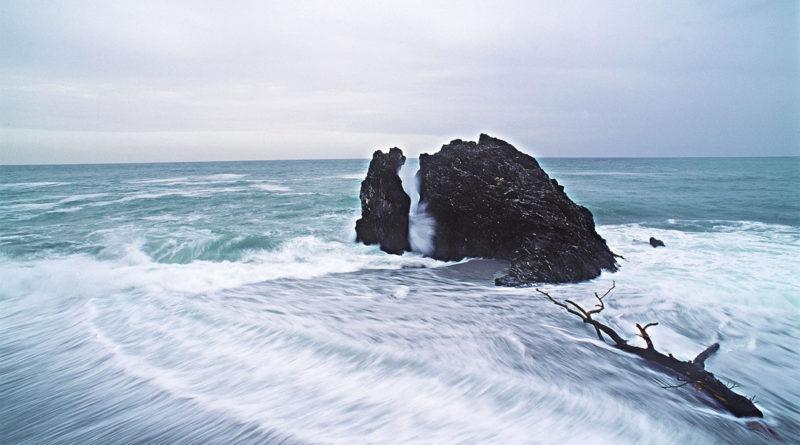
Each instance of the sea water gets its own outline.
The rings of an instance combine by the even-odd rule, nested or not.
[[[413,252],[398,257],[354,242],[354,222],[359,213],[358,189],[367,167],[366,160],[300,161],[0,167],[0,444],[194,443],[764,443],[800,440],[800,158],[720,159],[542,159],[541,163],[574,200],[592,210],[600,233],[620,259],[620,270],[581,284],[540,286],[555,296],[593,305],[593,293],[617,284],[600,318],[635,342],[634,323],[659,321],[650,331],[658,350],[689,360],[714,341],[722,346],[706,367],[742,394],[754,397],[776,439],[745,420],[735,419],[690,386],[663,390],[674,378],[597,340],[592,330],[530,289],[497,288],[492,283],[493,270],[436,261]],[[667,247],[654,249],[646,242],[651,235],[663,240]]]

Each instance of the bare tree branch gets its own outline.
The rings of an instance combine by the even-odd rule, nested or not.
[[[610,294],[611,291],[615,289],[615,280],[612,280],[612,284],[610,288],[604,293],[602,297],[600,297],[601,299],[605,297]]]
[[[546,296],[550,301],[559,306],[564,308],[565,309],[569,312],[582,318],[583,318],[583,314],[576,312],[568,307],[565,303],[562,303],[556,300],[551,296],[547,293],[537,288],[535,290],[540,293]]]
[[[670,354],[666,355],[656,350],[647,329],[658,325],[658,322],[651,322],[644,325],[636,324],[640,336],[645,340],[647,347],[643,348],[629,344],[612,328],[592,318],[592,316],[600,313],[605,308],[604,299],[615,287],[615,283],[601,296],[595,293],[595,297],[598,301],[596,308],[589,311],[584,310],[580,305],[571,300],[559,301],[554,298],[548,293],[536,288],[536,291],[545,296],[553,303],[580,318],[582,322],[594,326],[599,339],[604,341],[603,334],[607,335],[614,343],[613,346],[619,349],[641,357],[675,373],[681,383],[676,385],[662,384],[662,388],[678,388],[691,384],[706,393],[737,417],[763,417],[763,413],[754,405],[755,397],[747,398],[733,391],[737,384],[724,384],[711,373],[705,370],[704,365],[707,358],[719,350],[719,345],[715,343],[702,352],[692,361],[681,361]]]
[[[591,310],[586,314],[590,315],[599,313],[605,308],[603,300],[615,287],[615,281],[612,281],[612,286],[600,297],[596,291],[594,294],[598,301],[598,304],[596,305],[596,309]]]
[[[564,299],[565,303],[569,304],[575,307],[581,313],[583,318],[590,318],[590,315],[580,306],[576,303],[568,299]]]
[[[646,329],[653,326],[656,326],[660,323],[656,322],[652,322],[642,326],[638,323],[636,323],[636,327],[640,332],[640,337],[644,339],[646,343],[648,349],[653,350],[654,348],[652,341],[649,335],[646,331]]]
[[[700,367],[705,367],[705,362],[710,356],[718,351],[720,347],[719,343],[714,343],[707,348],[699,354],[693,361],[693,363]]]

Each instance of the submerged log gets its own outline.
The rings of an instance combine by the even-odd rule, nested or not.
[[[537,287],[536,291],[545,296],[553,303],[563,308],[568,312],[578,317],[585,323],[594,327],[599,339],[605,341],[604,334],[610,338],[614,347],[642,358],[675,373],[681,383],[676,385],[665,385],[664,388],[675,388],[684,386],[689,384],[709,395],[728,411],[737,417],[763,417],[763,413],[755,406],[752,399],[739,394],[733,391],[736,385],[726,385],[705,369],[705,361],[713,354],[719,350],[719,344],[715,343],[707,348],[690,361],[681,361],[670,354],[666,355],[656,350],[647,329],[658,325],[657,321],[643,325],[636,324],[639,335],[645,342],[646,347],[642,347],[631,345],[611,327],[594,319],[593,315],[599,314],[605,307],[603,299],[616,287],[612,283],[612,287],[601,296],[595,292],[595,296],[598,301],[594,309],[586,310],[575,302],[570,300],[559,301]]]

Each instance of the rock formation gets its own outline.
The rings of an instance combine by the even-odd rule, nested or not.
[[[549,178],[533,157],[523,153],[504,141],[482,134],[477,143],[454,140],[434,155],[420,155],[420,200],[437,222],[433,258],[453,261],[466,257],[496,258],[512,261],[508,274],[496,280],[498,285],[518,285],[536,282],[560,283],[581,281],[597,277],[603,269],[616,271],[615,259],[605,242],[596,232],[591,212],[571,201],[556,180]]]
[[[616,271],[615,258],[603,239],[596,233],[591,211],[571,201],[556,180],[549,178],[533,157],[523,153],[504,141],[482,134],[477,143],[455,140],[433,155],[420,155],[419,185],[420,203],[433,218],[436,226],[431,257],[442,260],[457,260],[467,257],[493,258],[510,261],[511,265],[506,275],[496,279],[497,285],[516,286],[531,283],[557,283],[582,281],[596,277],[604,270]],[[369,243],[380,243],[385,251],[395,253],[408,249],[407,237],[401,237],[402,227],[408,227],[409,198],[403,191],[396,171],[404,159],[399,149],[392,149],[388,156],[376,151],[361,190],[362,218],[357,225],[360,240]]]
[[[391,148],[386,154],[379,150],[374,152],[366,177],[361,184],[360,197],[362,212],[362,216],[356,223],[356,232],[357,240],[368,245],[379,244],[381,249],[387,253],[400,254],[410,250],[408,238],[410,198],[404,191],[398,173],[406,159],[399,148]]]
[[[665,246],[665,244],[660,240],[656,238],[652,237],[650,237],[649,240],[649,244],[653,247],[655,248],[661,246]]]

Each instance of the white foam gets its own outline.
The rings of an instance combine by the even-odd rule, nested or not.
[[[90,194],[82,194],[66,196],[54,201],[38,203],[23,202],[7,205],[6,209],[10,210],[21,211],[47,210],[47,213],[69,213],[78,211],[82,209],[82,206],[75,206],[64,209],[55,209],[62,205],[82,201],[89,200],[100,197],[107,196],[109,193],[92,193]],[[52,199],[57,197],[44,197]]]
[[[44,187],[48,187],[66,185],[73,184],[70,182],[21,182],[19,183],[0,183],[0,188],[27,188]]]
[[[434,248],[434,241],[436,226],[435,218],[427,212],[425,203],[419,204],[419,180],[416,174],[418,170],[407,163],[401,167],[399,174],[404,190],[411,200],[411,204],[409,214],[409,231],[408,236],[412,251],[420,253],[424,255],[432,255]]]
[[[281,277],[314,278],[324,274],[368,268],[395,269],[414,261],[436,266],[443,264],[411,255],[391,256],[365,246],[303,237],[290,240],[274,251],[255,252],[239,262],[156,263],[134,242],[100,259],[84,255],[21,262],[0,257],[0,297],[39,298],[59,306],[58,295],[85,306],[93,353],[107,351],[103,363],[159,389],[220,416],[313,443],[525,443],[539,439],[561,443],[691,443],[711,439],[695,429],[680,429],[682,412],[698,404],[677,392],[664,392],[641,376],[664,377],[658,371],[636,366],[636,359],[602,344],[568,314],[546,315],[559,309],[536,300],[529,288],[508,290],[477,286],[472,296],[447,286],[438,294],[421,294],[414,284],[374,284],[375,298],[356,284],[355,294],[305,295],[301,286],[280,293],[281,286],[240,286]],[[751,355],[764,348],[762,327],[777,317],[788,319],[798,310],[786,297],[797,293],[797,256],[800,231],[779,227],[695,233],[630,225],[599,226],[613,250],[626,256],[620,271],[586,284],[552,286],[555,296],[588,296],[616,280],[618,291],[609,298],[602,317],[633,339],[632,322],[662,321],[653,331],[658,348],[688,359],[722,335],[725,354],[716,357],[713,370],[728,378],[732,370],[719,362],[739,350]],[[663,417],[649,415],[634,396],[649,394],[682,400],[665,408]],[[704,335],[691,337],[676,327],[686,327],[702,311],[711,311],[715,317],[698,321]],[[753,324],[753,333],[731,339],[729,333],[743,326],[729,320],[728,311]],[[539,374],[531,370],[554,360],[565,367],[563,375]],[[521,297],[503,310],[493,309],[498,294]],[[797,374],[786,367],[787,380],[764,384],[767,394]],[[650,235],[664,240],[667,247],[654,249],[645,242]],[[753,362],[771,377],[776,366]],[[681,311],[684,324],[668,323],[670,316]],[[575,422],[591,422],[592,428],[575,431]],[[591,381],[597,375],[615,375],[611,381]],[[627,381],[637,392],[619,391]],[[593,354],[587,361],[577,354]],[[543,367],[554,373],[558,366]]]
[[[101,201],[89,203],[90,206],[106,206],[119,203],[124,203],[132,201],[143,200],[157,199],[170,196],[197,198],[203,198],[222,193],[234,193],[243,191],[247,188],[239,187],[218,187],[220,188],[202,189],[176,190],[171,190],[159,192],[140,192],[128,194],[118,199],[106,201]]]
[[[146,216],[141,219],[148,221],[161,222],[177,221],[186,220],[187,218],[182,217],[172,214],[160,214],[158,215]]]
[[[410,215],[409,226],[409,240],[412,251],[421,253],[424,255],[432,255],[434,251],[434,239],[436,228],[435,218],[426,211],[426,205],[423,203],[416,208]]]
[[[800,252],[800,229],[780,225],[745,222],[730,222],[710,232],[686,232],[677,230],[649,228],[634,224],[598,226],[598,231],[607,241],[612,251],[627,258],[619,261],[621,268],[617,273],[605,273],[593,282],[569,286],[574,289],[598,290],[616,280],[617,286],[631,293],[646,296],[629,302],[642,304],[641,310],[674,310],[687,307],[706,308],[710,305],[736,307],[736,311],[771,310],[781,308],[797,310],[800,306],[800,262],[794,260]],[[650,236],[663,240],[666,247],[653,248],[647,243]]]
[[[83,209],[85,207],[78,205],[80,206],[75,206],[71,207],[56,209],[48,211],[44,213],[72,213],[77,212]]]
[[[222,174],[216,174],[200,176],[194,177],[201,180],[237,180],[243,178],[247,176],[246,174],[236,174],[224,173]]]
[[[155,184],[168,183],[185,182],[190,179],[187,177],[174,177],[170,178],[165,178],[147,179],[128,181],[129,184]]]
[[[397,299],[403,299],[407,297],[410,291],[410,290],[409,286],[401,285],[403,286],[397,286],[394,292],[393,293],[393,297]]]
[[[533,431],[547,431],[561,443],[613,443],[615,429],[610,424],[622,415],[641,424],[641,430],[661,442],[667,441],[645,416],[603,393],[591,394],[596,403],[586,404],[587,397],[533,376],[495,366],[484,368],[476,365],[494,357],[466,356],[463,364],[415,356],[414,350],[378,349],[362,339],[349,340],[326,328],[324,321],[296,314],[264,312],[257,318],[243,318],[228,304],[217,306],[217,301],[138,298],[134,297],[121,302],[93,298],[87,305],[89,331],[113,358],[114,364],[129,375],[146,380],[178,398],[189,399],[207,409],[244,422],[251,422],[312,443],[421,443],[470,442],[527,443]],[[583,432],[571,431],[563,412],[591,414],[599,426]],[[461,336],[442,336],[451,327],[439,326],[436,333],[444,349],[463,348]],[[511,343],[525,351],[519,339]],[[507,338],[507,329],[497,333]]]
[[[91,193],[87,194],[81,194],[68,196],[63,198],[58,201],[58,204],[63,204],[93,199],[96,198],[103,197],[108,195],[108,193]]]
[[[47,203],[33,203],[15,204],[7,206],[7,209],[12,210],[18,211],[39,210],[48,210],[56,207],[59,204],[56,202],[51,202]]]
[[[365,174],[361,173],[356,173],[352,174],[339,175],[339,176],[335,177],[339,179],[352,180],[360,180],[364,179]]]
[[[292,190],[288,187],[271,183],[263,183],[261,184],[253,184],[251,187],[261,190],[271,192],[287,192]]]
[[[643,177],[662,176],[669,173],[650,172],[646,173],[630,172],[604,171],[552,171],[551,176],[559,175],[560,176],[639,176]]]
[[[155,292],[168,292],[197,293],[237,287],[250,283],[286,278],[306,279],[334,273],[352,272],[363,269],[399,269],[408,264],[436,267],[447,263],[411,255],[398,256],[381,254],[376,248],[362,245],[319,240],[315,237],[307,236],[292,239],[284,243],[276,251],[259,251],[249,254],[241,261],[196,261],[186,264],[168,264],[154,262],[142,249],[140,241],[123,245],[119,252],[109,251],[104,257],[111,255],[111,259],[101,260],[85,255],[77,255],[26,262],[11,262],[0,267],[0,281],[10,288],[19,287],[35,287],[40,283],[61,288],[74,288],[95,280],[99,283],[114,283],[115,288],[135,287],[148,289]],[[75,275],[74,270],[82,270],[82,275]],[[93,236],[102,234],[97,232]]]
[[[240,181],[248,175],[242,174],[230,174],[227,173],[223,174],[201,175],[164,178],[157,178],[128,181],[129,184],[156,185],[160,186],[177,185],[204,185],[226,183],[234,183]]]
[[[395,319],[383,316],[373,327],[360,315],[351,322],[333,320],[323,314],[350,316],[361,306],[345,301],[299,297],[310,304],[297,307],[298,301],[286,301],[256,292],[255,306],[242,307],[224,294],[195,299],[156,292],[116,299],[104,297],[93,298],[87,305],[89,331],[113,358],[112,365],[181,399],[189,399],[205,409],[242,422],[250,422],[313,443],[440,443],[463,442],[526,443],[533,437],[531,431],[548,431],[548,437],[562,443],[614,443],[622,416],[658,443],[666,443],[675,435],[665,435],[656,422],[626,406],[625,401],[596,390],[589,397],[564,386],[497,364],[496,356],[476,343],[498,336],[510,343],[518,360],[525,360],[525,346],[507,325],[492,327],[487,319],[473,330],[441,321],[429,326],[413,324],[418,317]],[[406,329],[421,333],[427,341],[403,347],[372,342],[363,332],[376,330],[403,334]],[[581,417],[589,416],[598,426],[586,431],[574,431],[568,412]],[[407,305],[408,285],[394,289],[394,298],[381,298],[386,304]],[[454,304],[438,310],[460,312],[465,308]],[[345,322],[352,338],[337,330]],[[392,306],[378,307],[379,312],[391,310]],[[259,309],[277,307],[279,313]],[[370,298],[362,301],[371,309]]]

